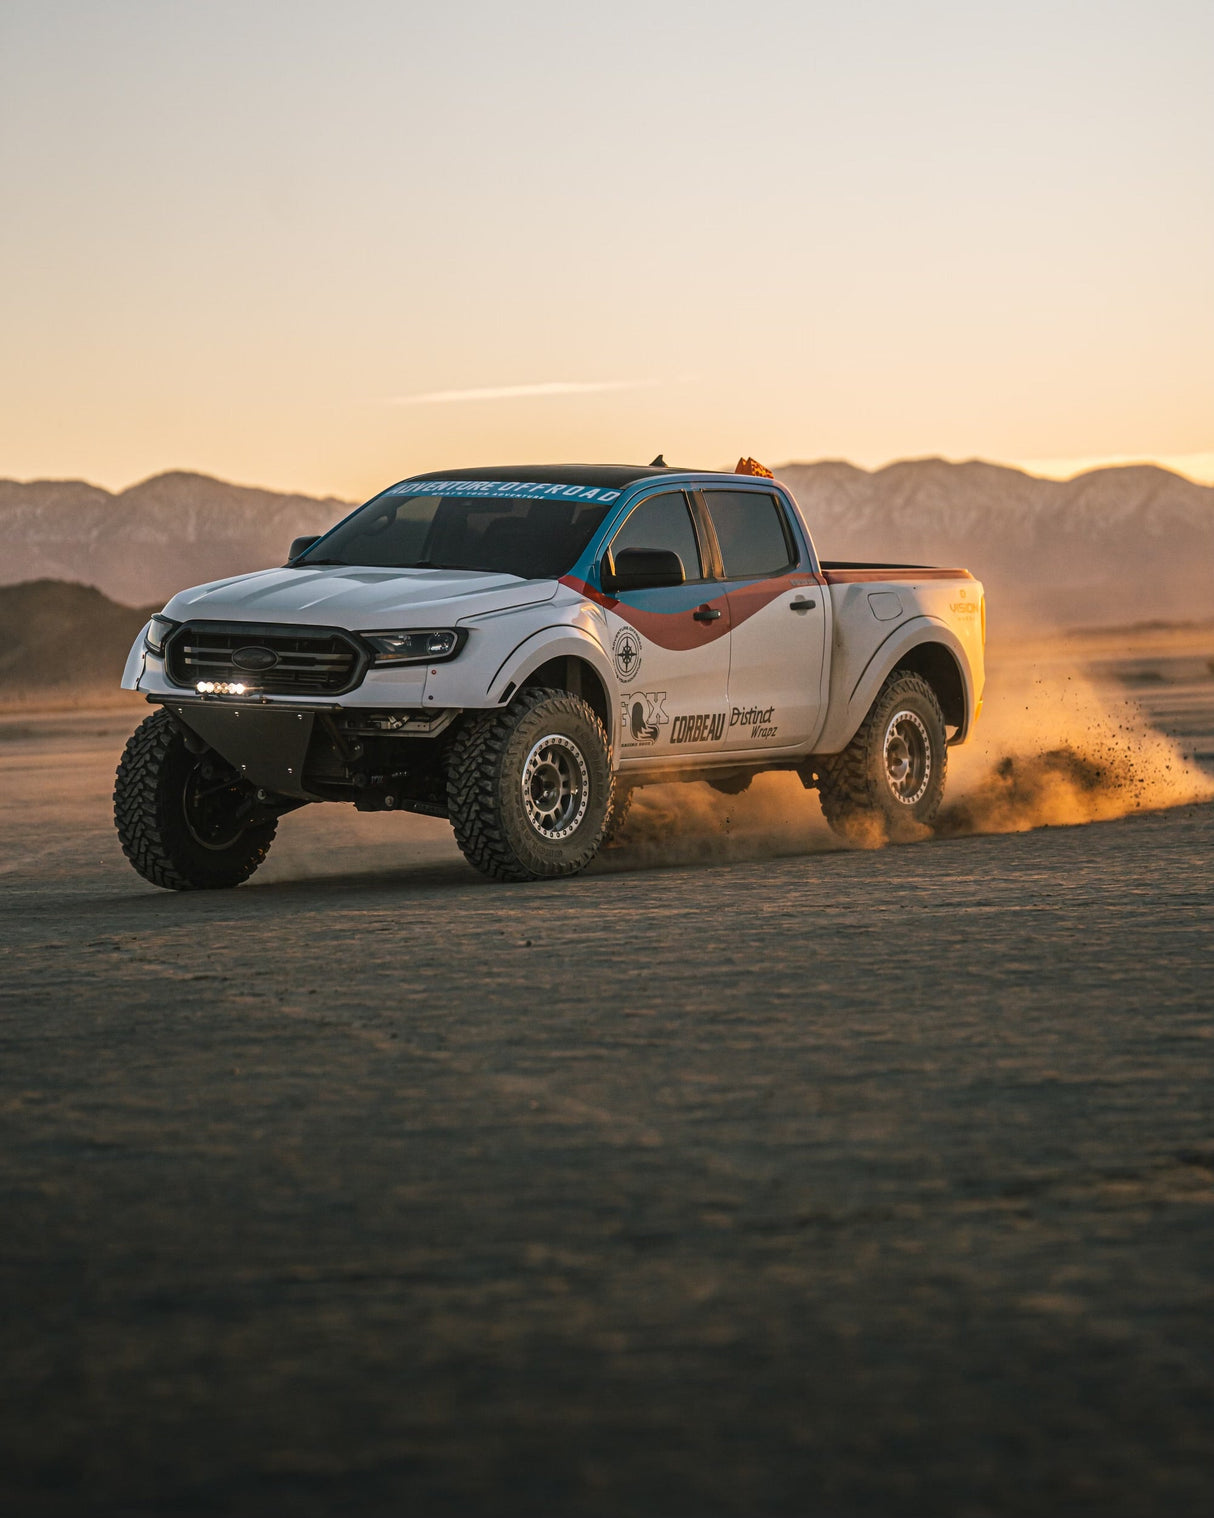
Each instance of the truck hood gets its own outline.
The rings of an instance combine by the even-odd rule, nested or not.
[[[456,570],[362,568],[334,566],[296,569],[276,568],[213,582],[180,592],[167,603],[164,614],[176,620],[244,621],[332,626],[352,631],[450,625],[471,617],[546,602],[556,595],[558,581],[528,581],[506,574]]]

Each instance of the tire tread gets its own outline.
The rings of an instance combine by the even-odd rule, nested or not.
[[[837,754],[818,756],[815,761],[819,776],[819,799],[824,816],[834,830],[843,831],[858,817],[883,814],[877,792],[877,779],[870,760],[874,731],[889,703],[899,701],[910,695],[918,696],[929,704],[938,720],[940,731],[944,732],[944,717],[935,691],[923,677],[909,670],[897,668],[887,677],[860,727],[846,748]],[[930,827],[943,800],[943,786],[937,786],[929,810],[915,815],[916,822]]]
[[[174,742],[181,741],[181,728],[163,708],[146,717],[128,740],[117,769],[113,797],[115,826],[124,855],[141,877],[164,889],[182,891],[240,884],[249,878],[265,859],[276,831],[276,824],[263,824],[259,829],[265,840],[220,882],[205,880],[182,872],[181,861],[169,845],[166,813],[159,780]]]
[[[565,714],[589,722],[598,731],[605,750],[610,751],[608,737],[596,712],[581,698],[565,690],[526,686],[506,707],[468,719],[452,746],[448,769],[448,808],[457,843],[468,862],[488,878],[505,882],[520,882],[537,878],[511,848],[500,824],[498,799],[504,749],[521,720],[540,706],[549,705],[554,715]],[[573,874],[589,863],[612,825],[612,810],[609,806],[602,833],[585,852],[585,858],[553,874]]]

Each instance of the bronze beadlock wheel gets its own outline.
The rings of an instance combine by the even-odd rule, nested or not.
[[[554,841],[570,836],[582,821],[589,801],[590,783],[587,762],[577,744],[564,734],[552,733],[542,738],[534,745],[525,762],[522,781],[524,808],[528,820],[542,839]]]
[[[894,714],[886,728],[883,749],[887,780],[891,792],[898,803],[912,807],[922,799],[930,783],[933,768],[930,735],[922,718],[914,711],[903,709]]]
[[[584,700],[566,691],[525,687],[505,709],[471,716],[454,743],[448,765],[448,808],[457,841],[466,858],[482,873],[497,880],[522,881],[569,876],[585,868],[597,853],[608,830],[614,806],[614,786],[609,739],[597,715]]]

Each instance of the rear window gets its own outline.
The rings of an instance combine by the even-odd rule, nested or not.
[[[752,491],[705,490],[704,497],[715,527],[721,550],[725,576],[730,579],[767,577],[784,571],[796,562],[795,550],[781,507],[774,497]]]

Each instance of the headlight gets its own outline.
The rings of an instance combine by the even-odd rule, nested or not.
[[[148,650],[158,655],[163,654],[165,640],[180,624],[173,620],[161,615],[156,615],[151,618],[145,634],[145,644]]]
[[[437,629],[362,633],[361,637],[375,650],[375,665],[422,663],[446,660],[454,658],[466,641],[467,631],[462,629]]]

